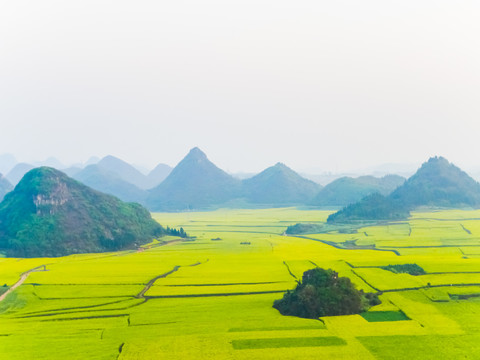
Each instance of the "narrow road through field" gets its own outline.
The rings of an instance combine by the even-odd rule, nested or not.
[[[8,289],[5,293],[0,296],[0,302],[2,301],[12,292],[18,287],[24,283],[24,282],[28,277],[30,273],[36,271],[40,271],[39,269],[43,268],[44,270],[41,271],[46,271],[46,265],[42,265],[29,270],[28,271],[23,273],[18,281]]]
[[[148,282],[142,290],[142,291],[135,296],[135,298],[145,298],[145,294],[153,285],[158,279],[164,278],[177,271],[182,267],[181,265],[177,265],[171,270],[165,273],[155,277]],[[200,262],[196,262],[196,263],[189,265],[184,265],[184,267],[188,267],[197,266],[203,264]],[[208,258],[206,261],[208,262]]]

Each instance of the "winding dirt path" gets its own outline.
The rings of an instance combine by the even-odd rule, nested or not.
[[[142,291],[135,296],[135,298],[145,298],[145,294],[153,285],[158,279],[164,278],[177,271],[182,267],[181,265],[177,265],[171,270],[165,273],[155,277],[148,282],[142,290]],[[197,266],[203,264],[200,262],[196,262],[196,263],[188,265],[184,265],[183,267],[190,267]],[[210,260],[208,259],[205,261],[207,262]]]
[[[7,296],[17,288],[24,283],[24,282],[28,277],[31,272],[40,271],[46,271],[46,265],[41,265],[39,266],[22,273],[20,279],[13,285],[4,293],[0,296],[0,302],[4,300]],[[42,268],[44,269],[42,270],[38,270]]]

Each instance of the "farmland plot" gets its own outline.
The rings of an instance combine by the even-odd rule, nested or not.
[[[302,358],[344,359],[383,359],[476,358],[480,352],[480,232],[480,212],[463,210],[414,213],[408,222],[397,222],[347,231],[284,237],[285,227],[300,222],[324,222],[330,212],[286,208],[254,210],[221,210],[213,212],[153,214],[160,223],[183,228],[192,238],[154,241],[138,250],[111,253],[75,255],[50,259],[0,259],[0,285],[11,286],[28,270],[44,265],[40,270],[30,273],[24,283],[0,302],[0,353],[2,359],[294,359]],[[315,266],[334,269],[341,276],[347,276],[358,288],[368,292],[380,291],[381,303],[363,314],[309,319],[281,315],[272,306],[274,300],[281,298],[284,291],[294,288],[304,272]],[[425,275],[396,274],[380,267],[399,264],[417,264],[427,271]]]

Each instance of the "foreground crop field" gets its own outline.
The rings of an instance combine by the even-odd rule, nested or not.
[[[181,226],[196,239],[186,241],[170,238],[144,246],[137,251],[97,254],[76,255],[60,258],[18,259],[0,259],[0,285],[12,286],[26,271],[35,268],[21,285],[0,302],[0,359],[320,359],[480,359],[480,211],[450,211],[414,213],[410,221],[362,228],[346,233],[333,232],[295,237],[282,235],[287,226],[299,222],[324,222],[329,212],[291,209],[267,209],[263,210],[222,210],[205,213],[154,214],[157,220],[170,226]],[[328,317],[312,320],[281,316],[271,305],[285,290],[294,288],[303,271],[316,266],[335,269],[342,276],[348,276],[358,287],[367,291],[381,291],[382,303],[363,315]],[[426,270],[427,275],[398,274],[379,268],[386,265],[416,263]]]

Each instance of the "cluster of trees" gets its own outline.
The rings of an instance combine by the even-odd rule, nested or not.
[[[311,234],[320,233],[324,232],[324,228],[325,228],[324,224],[304,223],[297,223],[297,224],[289,226],[286,230],[286,234],[292,235],[299,234]]]
[[[339,277],[337,272],[330,269],[326,270],[318,267],[307,271],[303,275],[302,280],[293,291],[287,291],[283,298],[274,302],[273,307],[280,311],[284,315],[291,315],[306,318],[316,319],[322,316],[344,315],[357,314],[366,311],[372,306],[380,304],[377,294],[373,293],[365,293],[361,290],[357,290],[348,277]]]
[[[423,268],[416,264],[412,263],[413,264],[396,264],[394,265],[390,264],[386,266],[381,267],[382,269],[390,271],[394,273],[407,273],[411,275],[422,275],[426,274],[425,270]]]
[[[183,238],[187,238],[188,236],[188,234],[184,231],[183,227],[180,227],[180,229],[171,228],[168,226],[167,225],[164,235],[166,235],[177,236]]]

